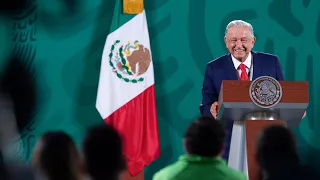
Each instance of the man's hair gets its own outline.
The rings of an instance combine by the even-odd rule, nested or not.
[[[268,171],[279,169],[281,170],[284,163],[292,165],[299,163],[299,160],[297,151],[295,138],[291,131],[282,125],[273,125],[264,129],[261,133],[258,138],[257,147],[257,159],[262,168]]]
[[[87,171],[91,178],[95,180],[102,179],[112,179],[117,177],[120,172],[126,169],[125,162],[122,152],[122,141],[120,136],[115,129],[105,123],[104,125],[96,126],[89,130],[84,139],[83,146],[83,150],[86,167]]]
[[[39,156],[40,170],[44,172],[47,177],[52,180],[65,179],[75,180],[76,176],[73,171],[74,161],[77,161],[79,157],[78,154],[74,154],[77,150],[73,140],[69,135],[64,132],[60,131],[52,131],[44,134],[41,138],[41,142],[42,144]]]
[[[222,150],[225,138],[225,134],[224,129],[222,125],[219,121],[215,120],[211,117],[205,117],[205,116],[197,119],[193,122],[191,124],[187,129],[187,130],[185,134],[185,147],[188,154],[189,154],[208,157],[218,156]]]
[[[253,28],[251,24],[242,20],[234,20],[230,22],[227,26],[225,32],[225,37],[227,34],[229,29],[235,27],[241,27],[248,28],[251,33],[252,36],[254,36],[254,33]]]

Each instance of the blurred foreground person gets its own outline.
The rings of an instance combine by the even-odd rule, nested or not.
[[[118,180],[122,179],[122,174],[126,169],[125,161],[122,152],[122,141],[120,135],[110,125],[105,124],[98,126],[94,127],[88,131],[84,140],[83,145],[83,152],[85,167],[87,174],[87,179],[94,180]]]
[[[14,14],[18,11],[20,11],[27,7],[27,6],[30,1],[31,0],[1,0],[0,3],[0,15],[5,15],[9,16]]]
[[[225,133],[222,125],[217,121],[210,117],[201,117],[194,121],[188,128],[185,135],[184,139],[184,143],[185,149],[187,154],[180,157],[177,162],[161,170],[154,175],[153,180],[223,180],[244,180],[246,179],[245,175],[232,169],[228,167],[226,163],[221,157],[223,151],[223,147],[225,138]]]
[[[54,132],[48,132],[41,136],[36,145],[33,153],[32,162],[32,166],[35,172],[37,180],[80,180],[82,177],[80,170],[80,156],[74,143],[72,139],[66,133],[59,131]]]
[[[8,95],[1,94],[0,97],[0,180],[30,180],[34,179],[33,173],[32,173],[31,169],[12,157],[12,152],[14,152],[14,149],[17,144],[20,143],[20,137],[17,126],[13,107],[13,103]]]
[[[21,179],[26,180],[33,179],[32,172],[30,168],[20,162],[19,154],[15,154],[23,145],[19,135],[28,125],[32,123],[34,117],[36,106],[36,90],[33,65],[28,64],[21,59],[16,57],[12,57],[7,61],[1,64],[4,68],[4,69],[0,77],[0,179],[9,179],[7,180]]]
[[[264,129],[258,139],[257,148],[257,160],[261,167],[262,171],[262,179],[265,180],[314,180],[319,179],[314,172],[310,167],[305,167],[300,163],[297,151],[296,142],[295,138],[291,131],[285,127],[280,125],[273,125]]]

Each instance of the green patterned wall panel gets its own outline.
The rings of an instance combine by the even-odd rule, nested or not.
[[[251,0],[241,3],[235,0],[221,1],[203,0],[199,1],[191,0],[145,0],[155,71],[157,102],[162,152],[161,157],[146,169],[146,178],[150,179],[154,172],[174,161],[183,152],[182,139],[185,129],[193,118],[199,115],[199,104],[201,100],[201,88],[205,66],[207,62],[227,52],[223,41],[224,29],[228,22],[234,19],[243,19],[253,24],[257,40],[254,50],[278,54],[287,80],[309,80],[310,96],[310,103],[307,116],[301,123],[300,127],[294,130],[298,138],[301,157],[303,161],[316,167],[320,167],[320,135],[319,112],[320,76],[317,72],[320,67],[319,59],[320,41],[320,2],[315,0],[271,0],[259,1]],[[41,107],[34,121],[35,123],[26,130],[23,137],[24,146],[20,148],[20,156],[29,159],[35,139],[45,131],[52,129],[60,129],[65,130],[72,135],[79,145],[87,127],[102,122],[94,106],[99,73],[102,50],[111,22],[114,0],[82,0],[75,4],[66,4],[61,1],[41,0],[31,5],[27,14],[21,18],[15,18],[14,23],[19,23],[22,28],[9,30],[0,25],[1,35],[13,32],[12,43],[16,46],[27,46],[31,48],[22,52],[15,49],[14,53],[26,56],[26,60],[34,62],[38,72]],[[15,33],[22,37],[19,41],[14,38]],[[23,36],[29,36],[25,42]]]

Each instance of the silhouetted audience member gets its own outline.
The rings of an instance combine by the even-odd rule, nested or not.
[[[30,0],[1,0],[0,3],[0,15],[10,15],[14,14],[18,11],[20,11],[24,9],[28,5],[28,1]]]
[[[4,164],[0,167],[2,171],[0,175],[0,179],[3,180],[35,180],[35,177],[32,170],[29,166],[26,165],[21,163],[11,163],[9,164]]]
[[[295,138],[293,134],[290,130],[283,126],[279,125],[273,125],[264,129],[258,138],[256,156],[262,170],[261,174],[263,180],[312,180],[319,179],[311,168],[304,166],[300,163],[297,151],[296,142]]]
[[[10,58],[3,61],[1,65],[3,68],[0,77],[0,179],[25,179],[23,180],[33,179],[32,172],[29,166],[22,163],[20,155],[15,154],[21,145],[20,132],[24,131],[27,126],[31,124],[33,120],[38,99],[36,95],[36,83],[34,70],[33,66],[22,58],[15,56],[10,56]],[[0,2],[0,16],[4,14],[13,13],[16,11],[23,9],[28,1],[26,0],[4,0]]]
[[[22,59],[16,58],[11,58],[1,64],[4,68],[0,78],[0,180],[33,180],[34,176],[31,168],[22,162],[19,155],[15,154],[21,144],[20,134],[27,126],[32,121],[36,105],[35,88],[31,71],[26,63],[24,63]],[[9,2],[9,0],[0,2],[0,11],[5,8],[4,4]]]
[[[122,152],[122,141],[120,136],[115,129],[108,125],[105,124],[94,127],[88,131],[84,140],[83,145],[83,152],[84,160],[86,168],[85,168],[89,179],[96,180],[116,180],[121,179],[121,175],[126,169],[125,161]]]
[[[225,136],[224,128],[219,122],[210,117],[201,117],[190,124],[185,134],[184,140],[184,144],[186,152],[186,155],[182,155],[177,162],[161,170],[154,175],[153,180],[245,180],[246,176],[243,174],[232,169],[228,167],[225,161],[220,157],[223,151]]]
[[[18,102],[13,101],[9,93],[4,93],[2,88],[0,87],[0,147],[0,180],[35,180],[32,169],[21,161],[18,156],[16,156],[15,151],[19,146],[21,142],[18,125],[17,125],[22,119],[17,117],[16,113],[19,113],[14,110],[18,107],[24,106],[22,105],[13,104]],[[16,84],[18,83],[13,81],[12,84]],[[0,86],[4,85],[1,81]]]
[[[18,161],[11,161],[11,159],[9,157],[10,161],[6,163],[4,155],[2,152],[3,149],[0,146],[0,180],[35,180],[35,177],[31,168],[28,166]],[[1,132],[0,133],[0,141],[4,140],[3,139],[1,136],[4,134]],[[0,114],[2,111],[4,109],[0,110]],[[0,129],[4,129],[2,128],[0,128]],[[1,141],[0,144],[2,144]]]
[[[52,132],[48,132],[41,136],[36,145],[33,153],[32,162],[32,166],[35,170],[36,178],[40,180],[77,180],[82,179],[80,165],[80,155],[73,141],[69,135],[63,132],[59,131]]]

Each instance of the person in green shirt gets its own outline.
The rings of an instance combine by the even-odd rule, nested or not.
[[[242,173],[234,170],[228,167],[226,162],[220,157],[222,153],[225,139],[225,133],[223,128],[219,121],[217,121],[210,117],[203,116],[195,120],[188,128],[185,134],[184,143],[186,154],[179,157],[178,161],[168,166],[154,174],[153,180],[247,180],[246,176]]]

